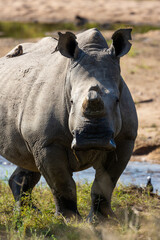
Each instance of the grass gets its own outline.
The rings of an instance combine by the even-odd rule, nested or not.
[[[49,31],[49,33],[55,31],[64,30],[77,31],[81,29],[80,27],[76,27],[73,23],[54,23],[56,24],[31,23],[11,22],[0,22],[0,27],[1,37],[11,37],[19,39],[20,38],[29,38],[44,37]],[[95,23],[88,23],[85,25],[85,29],[88,29],[94,27],[99,27],[99,25]]]
[[[138,50],[136,48],[132,46],[129,52],[128,51],[128,56],[131,57],[136,57],[140,54]]]
[[[139,24],[135,25],[124,24],[118,23],[119,24],[115,24],[111,25],[111,30],[116,30],[120,28],[124,28],[131,27],[132,29],[132,33],[145,33],[151,30],[160,30],[160,27],[158,26],[147,25],[143,25]]]
[[[28,38],[45,37],[48,32],[50,33],[56,31],[63,30],[78,31],[83,29],[87,29],[95,27],[99,29],[100,30],[116,30],[120,28],[132,27],[133,29],[133,33],[144,33],[149,31],[150,30],[155,30],[160,29],[160,27],[157,26],[139,25],[132,26],[127,24],[112,24],[102,25],[98,23],[88,23],[81,27],[77,27],[74,23],[56,23],[52,24],[38,23],[32,23],[12,22],[0,22],[0,29],[1,37],[5,37],[22,38]]]
[[[153,123],[152,125],[151,123],[151,128],[158,128],[157,124]]]
[[[77,184],[78,204],[79,211],[84,219],[80,224],[74,219],[67,223],[63,217],[54,217],[55,207],[52,195],[48,187],[39,186],[34,189],[32,199],[33,203],[41,210],[41,213],[31,208],[29,204],[24,207],[20,215],[13,211],[15,205],[13,197],[9,188],[4,182],[0,182],[0,240],[21,240],[25,239],[30,240],[41,240],[45,239],[50,240],[81,240],[85,239],[102,240],[117,239],[115,240],[126,239],[151,239],[155,240],[160,238],[159,228],[160,220],[160,200],[156,197],[152,197],[144,192],[140,192],[132,187],[126,187],[121,185],[115,189],[112,200],[112,208],[115,212],[119,220],[108,219],[107,223],[97,223],[89,224],[85,220],[89,211],[91,201],[90,198],[90,191],[91,185],[87,183],[83,184]]]
[[[141,63],[136,65],[139,69],[148,70],[153,68],[153,67],[148,65],[144,63]]]

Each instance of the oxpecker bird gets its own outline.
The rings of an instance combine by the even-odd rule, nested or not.
[[[14,49],[14,51],[6,56],[8,58],[16,57],[22,55],[23,53],[23,49],[22,45],[18,45],[18,47]]]

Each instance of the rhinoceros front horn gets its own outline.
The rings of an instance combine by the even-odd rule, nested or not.
[[[55,51],[59,51],[62,55],[68,58],[72,58],[76,59],[78,57],[79,47],[78,49],[78,44],[76,40],[76,36],[71,32],[67,32],[64,34],[63,34],[60,32],[58,32],[59,38],[57,46],[55,50]]]
[[[87,96],[84,100],[82,106],[82,110],[84,115],[86,115],[94,117],[100,117],[105,114],[104,105],[104,104],[99,93],[96,91],[92,90],[90,91],[89,91]]]

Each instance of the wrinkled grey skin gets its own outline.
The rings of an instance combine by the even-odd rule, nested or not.
[[[22,44],[24,55],[9,59],[3,56],[0,60],[0,154],[10,161],[18,166],[9,181],[10,186],[16,201],[20,202],[21,198],[27,191],[31,191],[42,175],[43,175],[51,189],[56,203],[56,213],[61,214],[68,218],[74,216],[81,218],[77,208],[76,186],[71,173],[93,166],[96,171],[95,179],[91,190],[92,204],[89,217],[91,221],[94,215],[104,218],[115,215],[111,209],[111,195],[118,179],[125,168],[131,156],[137,132],[137,117],[135,107],[129,91],[120,74],[119,59],[130,50],[131,29],[118,30],[112,37],[113,43],[109,49],[99,30],[91,29],[77,35],[77,39],[72,33],[63,34],[59,33],[59,41],[49,37],[43,39],[37,43]]]

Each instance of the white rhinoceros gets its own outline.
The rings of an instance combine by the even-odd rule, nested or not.
[[[73,172],[82,170],[93,166],[96,171],[95,179],[91,190],[92,204],[89,219],[95,214],[102,218],[115,215],[111,209],[111,195],[118,179],[125,168],[131,156],[137,132],[137,117],[135,107],[129,91],[120,74],[120,58],[130,50],[131,29],[121,29],[115,32],[112,37],[113,42],[110,49],[104,38],[97,29],[90,29],[76,36],[69,32],[65,34],[59,33],[59,40],[47,37],[36,43],[23,43],[23,55],[11,58],[1,57],[0,63],[0,154],[7,159],[18,166],[8,181],[16,201],[21,202],[21,198],[26,192],[31,191],[42,175],[44,176],[53,193],[56,205],[56,213],[61,214],[68,218],[75,216],[80,217],[77,207],[76,185],[72,177]]]

